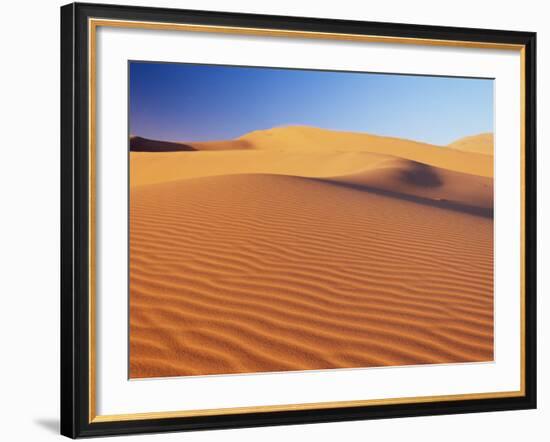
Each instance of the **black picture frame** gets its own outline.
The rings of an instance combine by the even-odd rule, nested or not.
[[[433,415],[536,408],[536,110],[536,33],[524,32],[338,20],[157,8],[72,3],[61,8],[61,434],[72,438],[123,434],[231,428]],[[90,220],[88,171],[89,167],[88,142],[89,137],[88,18],[97,18],[167,23],[178,23],[249,28],[382,36],[522,45],[524,49],[525,113],[524,142],[525,146],[524,255],[524,325],[524,396],[332,408],[205,416],[96,422],[90,421],[89,330],[89,265],[90,247],[88,233]]]

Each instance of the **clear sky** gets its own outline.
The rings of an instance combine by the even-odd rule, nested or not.
[[[129,96],[130,134],[148,138],[176,141],[203,141],[235,138],[251,131],[289,125],[307,125],[329,129],[362,132],[399,137],[444,145],[464,136],[493,131],[493,81],[488,79],[476,79],[342,72],[164,63],[131,62]]]

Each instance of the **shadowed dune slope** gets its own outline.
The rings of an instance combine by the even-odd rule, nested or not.
[[[448,145],[448,147],[454,149],[466,152],[470,152],[483,154],[488,155],[493,155],[494,149],[494,137],[492,133],[485,133],[477,135],[462,138]]]
[[[419,364],[484,361],[493,359],[493,240],[491,219],[411,202],[320,179],[263,174],[202,177],[130,188],[130,374],[132,378]],[[416,164],[396,164],[377,174],[344,178],[368,185],[399,182],[399,170],[413,171],[412,185],[429,193],[434,181],[446,179],[447,192],[457,192],[459,176],[414,174]]]
[[[388,196],[401,197],[415,197],[417,202],[432,202],[444,207],[467,210],[488,216],[492,216],[493,204],[493,178],[482,177],[438,168],[409,160],[397,159],[392,159],[377,164],[376,167],[357,174],[330,178],[327,181],[369,191],[384,191]]]
[[[136,152],[161,152],[194,151],[195,149],[191,146],[187,144],[175,142],[163,141],[149,139],[137,136],[132,136],[134,137],[130,137],[130,150]]]

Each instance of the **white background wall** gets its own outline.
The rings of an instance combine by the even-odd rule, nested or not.
[[[5,2],[2,9],[0,83],[1,140],[0,155],[0,413],[0,439],[8,441],[38,441],[58,439],[59,301],[59,7],[63,2],[57,0]],[[549,141],[545,126],[550,99],[547,84],[549,78],[550,16],[544,1],[466,0],[451,3],[439,0],[329,1],[282,0],[266,2],[247,0],[217,0],[141,1],[119,0],[126,4],[349,19],[538,31],[539,263],[539,404],[538,410],[298,426],[130,437],[123,440],[248,441],[341,440],[430,441],[523,440],[544,441],[550,437],[550,389],[548,380],[550,320],[542,320],[550,307],[550,301],[544,296],[549,281],[543,277],[543,267],[550,248],[547,232],[541,226],[550,221],[550,208],[543,200],[545,191],[550,188],[550,175],[543,176],[544,165],[549,163],[549,153],[544,147]]]

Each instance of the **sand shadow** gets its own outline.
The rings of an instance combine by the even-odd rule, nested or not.
[[[330,179],[320,178],[312,178],[315,180],[351,189],[369,192],[379,195],[417,203],[423,205],[445,209],[487,218],[492,219],[494,211],[492,207],[487,208],[483,207],[472,206],[457,202],[443,199],[437,200],[403,193],[380,189],[372,186],[339,181]]]

